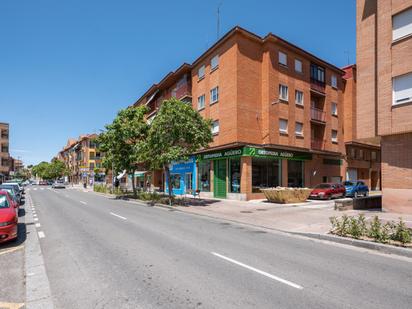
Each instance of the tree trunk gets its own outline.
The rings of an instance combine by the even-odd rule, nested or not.
[[[133,168],[132,173],[132,184],[133,194],[135,198],[137,197],[137,193],[136,189],[135,178],[134,173],[135,175],[135,171]]]
[[[169,206],[173,205],[172,204],[172,199],[173,191],[171,183],[170,170],[168,165],[165,165],[164,168],[167,181],[168,186]]]

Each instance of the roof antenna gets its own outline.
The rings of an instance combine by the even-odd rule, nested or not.
[[[222,6],[223,2],[223,0],[218,4],[217,9],[217,40],[219,40],[220,36],[220,7]]]

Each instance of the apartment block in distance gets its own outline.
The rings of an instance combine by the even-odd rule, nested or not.
[[[7,123],[0,123],[0,182],[4,181],[5,180],[9,177],[10,169],[10,164],[9,143],[9,124]]]
[[[177,162],[172,167],[173,186],[201,190],[201,196],[246,200],[264,197],[260,189],[269,187],[282,186],[296,187],[313,186],[321,182],[343,181],[345,172],[343,162],[345,148],[343,134],[343,70],[290,43],[272,33],[261,37],[237,26],[231,30],[190,65],[186,64],[168,75],[158,84],[153,85],[134,105],[147,104],[154,115],[163,99],[174,96],[183,98],[205,118],[212,119],[213,123],[212,131],[214,139],[209,148],[200,151],[188,162]],[[160,171],[153,185],[158,186],[164,182]]]
[[[395,0],[387,1],[365,0],[357,0],[357,76],[359,86],[357,92],[358,109],[357,114],[357,132],[358,138],[368,141],[379,138],[381,146],[381,158],[383,201],[383,207],[394,211],[412,213],[412,0]]]
[[[69,139],[66,145],[58,154],[57,158],[64,162],[69,172],[68,182],[76,184],[80,182],[90,183],[90,179],[103,182],[105,178],[104,170],[102,167],[102,153],[99,151],[97,141],[96,143],[97,134],[88,134],[86,135],[82,135],[77,139]]]

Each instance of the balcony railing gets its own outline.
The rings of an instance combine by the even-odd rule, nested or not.
[[[172,96],[178,98],[176,99],[181,99],[188,96],[191,96],[190,88],[188,84],[189,83],[184,83],[186,84],[183,84],[179,87],[177,88],[172,91]]]
[[[312,78],[311,77],[310,83],[312,91],[313,90],[320,93],[325,94],[325,83]]]
[[[312,149],[321,150],[325,149],[325,141],[321,139],[312,139],[311,142],[311,147]]]
[[[326,115],[324,111],[320,109],[312,107],[311,110],[311,120],[324,123],[326,120]]]

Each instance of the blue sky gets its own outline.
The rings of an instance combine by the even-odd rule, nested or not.
[[[10,122],[10,146],[12,155],[23,159],[26,164],[35,164],[43,160],[50,160],[65,144],[69,137],[76,137],[81,134],[97,132],[112,120],[118,110],[131,104],[149,87],[184,62],[192,62],[216,41],[216,9],[221,0],[144,1],[128,0],[75,0],[67,1],[45,0],[0,0],[0,122]],[[253,0],[224,0],[221,6],[221,35],[237,25],[264,37],[269,31],[276,34],[327,61],[339,66],[348,65],[348,56],[351,63],[355,62],[356,44],[356,15],[355,0]]]

